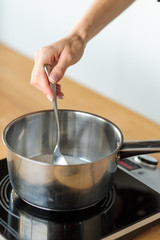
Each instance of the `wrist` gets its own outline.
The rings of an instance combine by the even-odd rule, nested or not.
[[[89,32],[87,28],[83,26],[79,26],[79,23],[72,31],[69,35],[73,37],[71,38],[76,38],[81,40],[82,41],[85,46],[89,40]]]

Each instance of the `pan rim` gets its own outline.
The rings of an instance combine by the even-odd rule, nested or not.
[[[31,115],[36,115],[47,112],[53,112],[53,110],[51,109],[47,109],[43,110],[37,111],[27,113],[20,116],[14,119],[7,124],[4,129],[2,135],[2,139],[5,146],[14,154],[23,159],[27,161],[33,162],[37,164],[49,166],[53,165],[52,163],[48,163],[36,161],[33,159],[28,158],[23,156],[22,155],[17,153],[8,143],[6,137],[10,127],[11,126],[15,123],[26,117],[33,116]],[[119,134],[120,136],[120,140],[121,140],[113,152],[108,155],[107,154],[104,158],[98,159],[93,162],[84,163],[80,164],[76,164],[76,166],[80,165],[81,166],[104,160],[106,157],[108,158],[113,155],[117,153],[122,147],[124,138],[122,132],[118,126],[110,120],[106,118],[96,114],[87,112],[85,111],[70,109],[60,109],[57,111],[64,112],[70,112],[81,113],[89,115],[100,119],[106,122],[106,121],[114,127]],[[67,167],[67,165],[54,165],[56,168],[56,166]],[[68,165],[71,166],[75,166],[73,163],[72,165]]]

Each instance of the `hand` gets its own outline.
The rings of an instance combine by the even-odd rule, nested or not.
[[[36,87],[44,93],[50,101],[53,101],[54,97],[52,90],[50,86],[50,82],[54,84],[56,84],[56,93],[58,98],[62,99],[64,95],[62,93],[60,84],[57,84],[61,79],[63,77],[66,70],[69,66],[74,64],[79,61],[83,54],[85,46],[85,44],[82,38],[77,35],[71,34],[69,36],[47,46],[43,47],[38,51],[36,52],[35,57],[35,64],[32,73],[30,82],[31,84],[32,85]],[[44,68],[46,64],[50,66],[50,71],[49,78],[47,78]]]

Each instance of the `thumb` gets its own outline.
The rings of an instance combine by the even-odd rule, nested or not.
[[[49,81],[54,84],[55,83],[56,83],[61,80],[62,77],[64,76],[65,72],[69,65],[67,60],[65,58],[61,57],[60,58],[58,62],[53,68],[49,76]]]

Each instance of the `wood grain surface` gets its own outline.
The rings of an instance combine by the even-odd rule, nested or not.
[[[0,136],[2,134],[4,127],[11,121],[17,117],[30,112],[48,109],[52,109],[52,104],[46,98],[43,93],[29,85],[30,77],[34,62],[26,57],[23,56],[15,51],[8,48],[0,43]],[[72,109],[85,111],[102,116],[114,122],[121,130],[124,136],[124,140],[137,140],[160,139],[160,125],[159,125],[116,103],[96,93],[85,87],[78,84],[72,80],[65,78],[61,80],[62,88],[65,95],[64,100],[58,100],[58,106],[62,109]],[[147,230],[133,239],[137,240],[160,240],[160,224]],[[6,150],[1,138],[0,141],[0,159],[6,158]],[[157,157],[159,161],[159,167],[160,165],[160,154],[154,154],[153,156]]]

